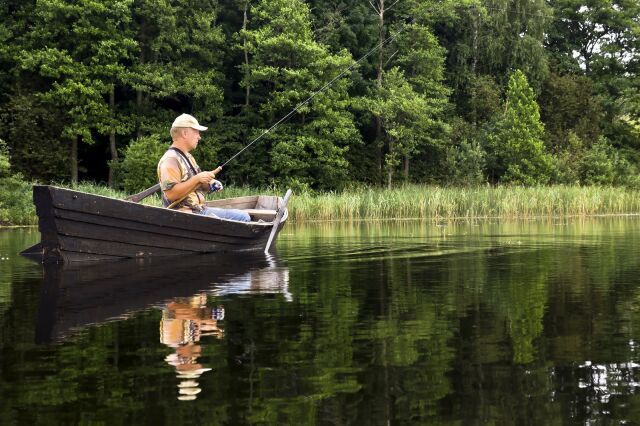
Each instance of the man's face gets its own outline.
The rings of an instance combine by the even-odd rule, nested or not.
[[[184,136],[190,148],[190,150],[192,150],[196,148],[201,137],[200,135],[200,131],[191,128],[187,128],[184,132]]]

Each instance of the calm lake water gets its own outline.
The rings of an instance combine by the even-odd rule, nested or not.
[[[242,254],[95,264],[80,268],[44,267],[16,254],[39,240],[36,229],[0,230],[0,424],[226,424],[315,425],[513,424],[518,425],[640,423],[640,217],[623,218],[559,219],[521,222],[440,223],[412,222],[288,225],[279,238],[277,255]]]

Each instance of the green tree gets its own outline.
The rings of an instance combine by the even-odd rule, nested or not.
[[[420,122],[420,126],[414,129],[418,136],[407,136],[419,140],[414,149],[410,149],[402,151],[404,178],[407,182],[409,178],[409,165],[411,157],[418,152],[428,152],[437,156],[441,155],[443,140],[446,140],[450,127],[445,121],[444,114],[449,106],[449,97],[452,91],[444,84],[445,76],[445,51],[427,24],[432,5],[416,1],[407,11],[416,18],[413,23],[407,25],[405,31],[401,33],[396,42],[397,48],[396,54],[389,61],[404,70],[405,75],[412,88],[422,100],[423,104],[420,116],[415,118]]]
[[[126,128],[116,124],[114,113],[115,104],[113,88],[123,68],[123,63],[136,43],[127,36],[128,23],[131,19],[131,0],[109,0],[102,2],[86,0],[42,0],[35,5],[33,26],[29,29],[28,44],[20,55],[20,62],[25,69],[36,72],[43,80],[49,82],[39,94],[43,99],[65,109],[62,137],[71,141],[70,158],[70,175],[73,182],[78,181],[78,143],[93,143],[95,130],[104,134],[122,133]]]
[[[251,89],[250,107],[261,114],[263,126],[268,126],[282,117],[353,62],[346,51],[331,55],[327,47],[315,41],[311,29],[309,7],[300,0],[261,1],[253,8],[248,30],[241,31],[241,37],[247,40],[247,48],[251,55],[241,83],[242,87]],[[341,186],[346,181],[348,165],[344,155],[351,145],[360,143],[360,136],[354,124],[352,115],[347,109],[351,103],[347,94],[348,79],[340,79],[322,93],[316,96],[311,103],[299,107],[297,115],[281,126],[269,137],[271,162],[270,166],[275,176],[298,188],[333,188]]]
[[[33,94],[43,89],[44,83],[39,76],[23,71],[20,62],[20,53],[27,44],[29,32],[24,30],[33,25],[34,17],[35,1],[4,0],[0,4],[0,132],[12,154],[12,170],[35,179],[52,180],[60,180],[69,177],[67,163],[68,151],[60,141],[62,115],[61,111]]]
[[[0,178],[6,177],[10,175],[10,165],[8,149],[6,143],[0,138]]]
[[[221,116],[223,99],[221,66],[225,50],[225,37],[220,27],[216,25],[218,10],[218,0],[206,0],[195,2],[188,0],[133,0],[132,9],[135,18],[134,31],[139,47],[125,80],[135,90],[135,102],[132,120],[135,124],[136,136],[151,134],[167,137],[167,129],[177,114],[182,112],[193,113],[201,122],[208,123]]]
[[[65,144],[60,143],[59,136],[63,129],[62,121],[64,120],[63,112],[53,108],[51,104],[40,97],[33,96],[28,89],[21,94],[16,94],[0,108],[0,122],[3,128],[3,134],[12,153],[12,167],[14,171],[34,179],[46,182],[58,180],[68,179],[69,175],[68,160],[68,150]]]
[[[10,153],[6,143],[0,138],[0,188],[3,188],[0,192],[0,226],[8,224],[25,224],[26,218],[33,217],[33,209],[30,197],[24,195],[30,193],[31,187],[30,183],[26,182],[20,174],[12,172]]]
[[[380,118],[386,140],[387,151],[385,155],[384,165],[387,177],[387,185],[391,188],[394,172],[405,158],[405,181],[408,177],[408,158],[425,144],[434,142],[428,138],[434,124],[432,106],[426,96],[417,93],[409,83],[399,68],[393,68],[384,75],[382,88],[378,91],[377,96],[363,100],[364,107],[374,115]]]
[[[443,118],[443,113],[448,105],[449,89],[444,85],[445,73],[444,69],[445,53],[430,27],[430,14],[435,5],[430,2],[406,2],[398,12],[401,16],[405,12],[415,18],[411,23],[401,22],[394,30],[396,34],[392,42],[379,50],[376,79],[371,85],[370,94],[363,98],[362,107],[374,117],[376,149],[380,149],[384,159],[380,165],[384,169],[387,186],[391,185],[395,171],[401,168],[405,182],[409,180],[411,159],[419,154],[427,152],[433,156],[443,155],[442,146],[449,129]],[[379,15],[380,40],[385,40],[388,25],[386,13],[393,9],[394,5],[379,1],[372,5]]]
[[[463,119],[459,118],[451,123],[450,143],[447,144],[441,163],[439,181],[452,185],[478,185],[486,182],[485,170],[486,168],[486,153],[478,141],[475,128]]]
[[[603,135],[607,137],[616,148],[625,151],[625,157],[633,151],[634,162],[638,163],[637,147],[640,141],[631,128],[620,123],[620,117],[625,116],[624,103],[619,101],[634,93],[640,93],[639,73],[640,68],[640,4],[636,1],[618,0],[556,0],[549,2],[554,9],[556,18],[550,28],[546,43],[549,54],[560,71],[586,76],[593,81],[594,92],[600,99],[603,111],[603,119],[600,123]]]
[[[490,175],[494,181],[528,185],[543,184],[549,181],[551,170],[551,157],[545,151],[543,140],[544,126],[540,119],[539,109],[534,97],[533,89],[528,85],[526,77],[520,70],[516,70],[510,77],[503,111],[488,130],[486,136],[486,149],[489,155],[489,161]]]
[[[591,185],[623,185],[638,186],[637,167],[629,162],[627,158],[618,150],[614,148],[606,138],[600,137],[589,149],[585,151],[578,164],[581,180],[584,184]]]
[[[620,106],[621,114],[619,118],[621,124],[628,127],[628,132],[640,140],[640,90],[635,90],[631,89],[624,93],[620,101],[621,105]]]
[[[640,40],[638,33],[640,23],[637,18],[640,14],[640,6],[638,2],[622,0],[553,0],[548,3],[554,10],[556,19],[552,22],[546,43],[552,56],[562,65],[561,69],[577,72],[583,70],[588,75],[616,78],[620,71],[637,70]]]
[[[484,99],[482,89],[506,85],[511,71],[515,69],[521,69],[530,77],[533,87],[539,88],[547,73],[548,65],[543,43],[545,30],[551,18],[551,11],[544,0],[474,0],[449,3],[450,11],[449,19],[443,19],[442,24],[438,26],[438,35],[447,51],[447,76],[454,91],[455,103],[460,114],[474,124],[483,122],[481,107]],[[498,85],[487,85],[492,80]]]
[[[570,148],[569,134],[571,133],[589,144],[597,140],[601,133],[602,122],[604,113],[599,99],[593,88],[593,82],[589,77],[573,74],[559,74],[552,72],[544,83],[540,98],[541,119],[545,124],[545,143],[552,153],[558,154]]]

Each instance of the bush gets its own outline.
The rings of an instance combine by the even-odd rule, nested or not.
[[[552,158],[553,166],[553,172],[551,180],[554,183],[574,185],[580,185],[581,172],[580,167],[585,153],[584,142],[575,132],[569,131],[566,135],[561,144],[563,148],[559,150]]]
[[[114,169],[117,183],[127,192],[134,193],[155,185],[158,181],[157,176],[157,165],[159,160],[168,148],[167,144],[162,142],[158,135],[150,135],[135,140],[124,150],[124,158],[115,165]]]
[[[36,222],[35,213],[32,201],[31,192],[31,184],[23,180],[21,174],[12,175],[10,169],[10,160],[7,145],[0,139],[0,188],[3,188],[0,192],[0,225],[5,225],[9,224],[20,225],[32,224]]]
[[[484,170],[486,162],[485,153],[480,144],[474,141],[461,140],[457,146],[453,145],[446,148],[443,167],[446,171],[446,176],[443,180],[446,184],[457,185],[479,185],[485,182]]]
[[[0,138],[0,178],[6,177],[10,175],[10,164],[8,150],[6,143]]]
[[[614,148],[604,138],[600,138],[585,154],[582,160],[581,166],[582,182],[587,185],[612,185],[616,177],[616,164],[618,161],[618,155]]]

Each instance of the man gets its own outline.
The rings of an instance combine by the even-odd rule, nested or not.
[[[203,215],[239,221],[250,221],[250,217],[247,213],[240,210],[205,207],[205,193],[222,189],[222,185],[215,179],[216,173],[220,172],[220,167],[213,171],[201,171],[190,152],[196,148],[201,137],[199,132],[207,130],[207,127],[199,125],[198,121],[192,116],[187,114],[182,114],[174,120],[170,132],[172,139],[172,145],[159,161],[157,171],[159,181],[162,191],[163,206],[181,211]]]

